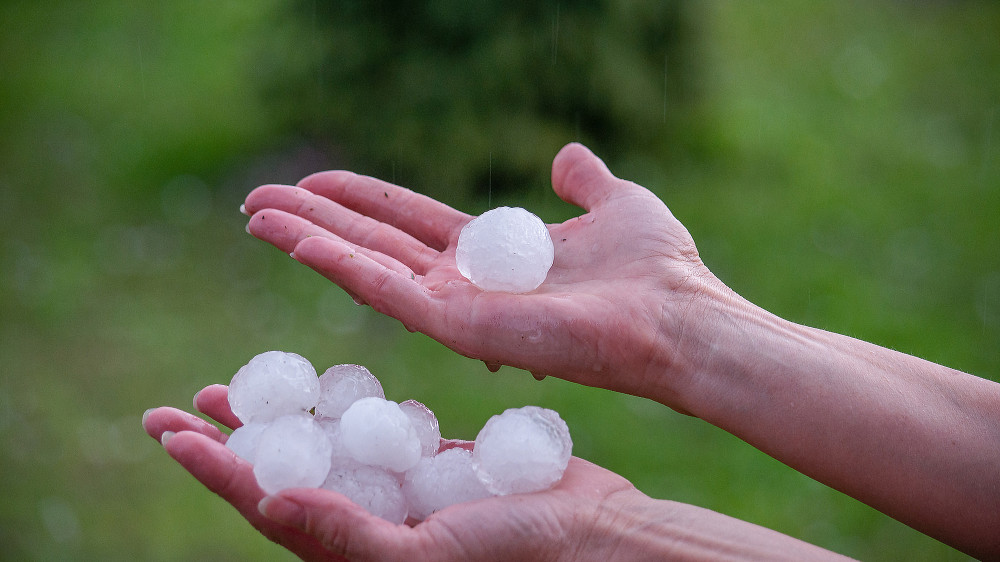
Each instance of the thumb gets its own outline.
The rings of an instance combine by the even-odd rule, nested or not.
[[[554,191],[563,200],[589,211],[602,199],[621,186],[623,182],[612,174],[603,161],[581,143],[570,143],[561,149],[554,159],[552,171],[552,183]]]
[[[321,489],[291,489],[263,498],[257,506],[262,515],[277,523],[298,529],[312,536],[334,555],[342,556],[350,560],[401,560],[413,557],[413,551],[405,546],[407,535],[413,531],[404,525],[395,525],[371,514],[341,494]]]

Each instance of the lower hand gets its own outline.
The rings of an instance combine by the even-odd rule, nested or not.
[[[289,489],[269,497],[257,486],[251,466],[224,446],[228,435],[199,417],[173,408],[157,408],[147,413],[142,424],[151,437],[163,441],[166,452],[208,488],[230,503],[262,534],[306,560],[409,560],[555,559],[560,557],[577,558],[571,554],[584,545],[588,520],[609,506],[648,499],[620,476],[581,459],[572,457],[562,480],[553,489],[542,492],[493,498],[447,507],[413,526],[392,524],[372,515],[338,493],[321,489]],[[215,385],[204,388],[195,398],[195,408],[231,429],[240,425],[228,406],[226,386]],[[470,442],[450,441],[442,445],[472,447]]]

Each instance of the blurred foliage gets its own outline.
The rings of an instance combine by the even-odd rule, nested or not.
[[[189,409],[192,394],[206,384],[224,382],[253,355],[267,349],[295,350],[322,367],[347,361],[369,365],[393,399],[417,398],[436,410],[446,435],[471,439],[489,416],[508,407],[535,404],[560,410],[573,431],[576,454],[619,472],[652,496],[699,504],[868,561],[962,559],[952,550],[783,466],[722,431],[648,401],[502,369],[497,375],[349,299],[338,289],[246,235],[237,207],[251,187],[266,182],[292,182],[320,168],[345,167],[398,182],[475,213],[497,204],[526,205],[551,222],[576,214],[548,189],[549,161],[563,143],[581,139],[607,160],[613,172],[654,189],[691,231],[709,268],[746,298],[791,320],[859,337],[995,380],[1000,379],[1000,64],[1000,5],[991,2],[693,3],[551,1],[504,8],[488,3],[317,2],[266,0],[135,4],[118,0],[32,2],[13,0],[0,4],[0,271],[0,472],[10,484],[0,511],[0,558],[24,560],[256,560],[289,558],[165,457],[138,425],[142,409],[163,404]]]
[[[298,18],[312,21],[313,32],[306,46],[320,59],[307,66],[282,62],[281,81],[270,90],[273,105],[285,107],[294,130],[336,142],[351,162],[358,162],[373,176],[406,179],[410,187],[456,204],[476,204],[468,198],[521,197],[529,190],[547,191],[549,161],[568,139],[579,140],[610,156],[624,150],[661,158],[677,150],[691,66],[686,48],[688,31],[680,2],[550,1],[509,5],[498,3],[411,2],[384,0],[377,2],[297,3]],[[299,60],[296,53],[277,53]]]

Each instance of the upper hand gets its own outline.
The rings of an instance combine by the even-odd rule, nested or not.
[[[501,363],[525,369],[538,376],[550,375],[584,384],[649,396],[657,393],[649,385],[662,384],[660,374],[689,360],[677,344],[696,297],[721,286],[703,265],[690,235],[656,196],[641,186],[616,178],[596,156],[578,143],[566,146],[553,161],[552,188],[561,198],[586,210],[586,214],[548,227],[555,246],[555,261],[543,285],[528,294],[484,292],[460,275],[455,264],[455,249],[461,229],[472,217],[427,197],[376,179],[341,171],[315,174],[301,181],[297,187],[268,185],[256,189],[246,198],[245,209],[251,216],[250,233],[280,248],[344,288],[354,298],[400,320],[409,330],[423,332],[463,355],[483,360],[496,369]],[[677,408],[668,388],[666,403]]]

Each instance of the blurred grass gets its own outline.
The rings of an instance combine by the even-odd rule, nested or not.
[[[560,410],[573,431],[576,454],[621,473],[652,496],[696,503],[865,560],[962,560],[958,553],[783,466],[713,427],[648,401],[550,380],[539,383],[508,367],[496,374],[352,302],[335,287],[245,234],[237,208],[245,192],[261,182],[293,182],[309,172],[333,166],[386,172],[402,184],[426,188],[432,179],[407,167],[351,159],[351,149],[288,126],[288,107],[272,105],[259,85],[315,67],[312,49],[325,40],[314,22],[293,18],[278,0],[140,6],[104,0],[85,4],[8,2],[0,6],[0,234],[3,238],[0,321],[0,471],[8,483],[8,497],[0,507],[0,558],[35,560],[255,560],[291,558],[251,530],[227,505],[202,489],[143,434],[138,422],[144,408],[164,404],[189,409],[192,395],[205,384],[224,382],[252,355],[270,348],[300,352],[320,368],[345,361],[366,364],[380,377],[391,399],[419,398],[437,412],[446,435],[471,439],[489,416],[508,407],[534,403]],[[741,4],[721,2],[690,4],[694,101],[631,108],[636,122],[662,123],[665,112],[680,111],[670,148],[617,140],[602,153],[617,174],[654,188],[692,232],[709,267],[744,297],[791,320],[851,335],[996,380],[1000,377],[1000,114],[1000,7],[990,2]],[[551,222],[574,214],[544,184],[548,169],[521,169],[515,179],[529,181],[527,192],[498,187],[485,197],[443,190],[435,194],[471,213],[499,204],[527,205]],[[479,178],[487,175],[492,144],[462,143],[481,134],[476,107],[441,129],[450,136],[455,160]],[[561,125],[535,131],[540,147],[576,140],[576,128]],[[374,139],[372,150],[406,151],[410,162],[428,148]],[[649,97],[603,86],[618,108]],[[462,106],[461,90],[442,101]],[[533,154],[529,161],[549,160],[554,154]],[[553,64],[547,37],[544,64]],[[498,154],[511,140],[497,138]]]

